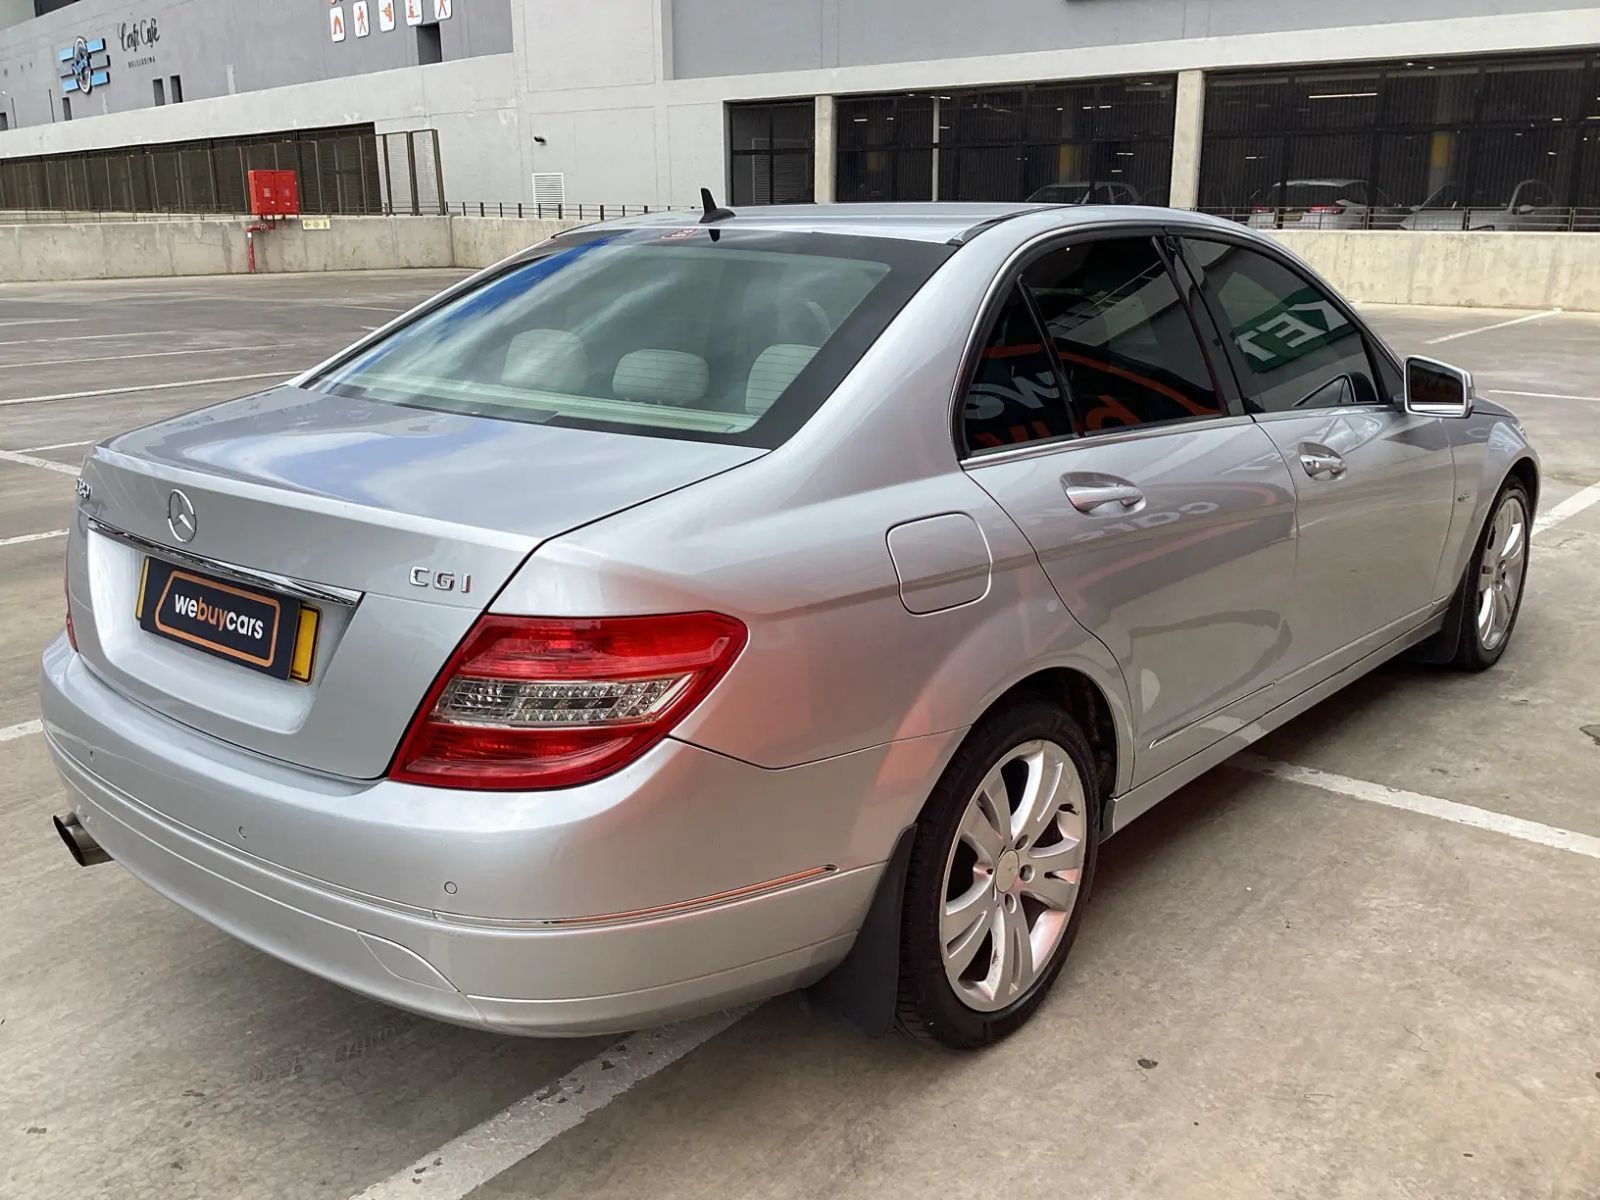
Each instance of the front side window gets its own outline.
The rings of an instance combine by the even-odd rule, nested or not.
[[[945,246],[889,239],[690,228],[581,232],[563,237],[323,373],[308,386],[345,395],[414,407],[528,422],[771,447],[779,444],[812,414],[909,299],[953,250]]]
[[[1185,252],[1204,273],[1211,297],[1244,370],[1241,382],[1247,409],[1260,413],[1307,410],[1378,402],[1365,341],[1358,327],[1317,287],[1278,260],[1237,244],[1184,238]]]
[[[1038,329],[1019,287],[1014,286],[997,313],[966,392],[961,422],[966,451],[973,453],[1066,437],[1073,433],[1070,416],[1061,396],[1059,381]]]
[[[1026,270],[1025,278],[1065,374],[1080,425],[1087,434],[1221,416],[1224,410],[1188,311],[1152,238],[1131,237],[1080,243],[1045,255]]]

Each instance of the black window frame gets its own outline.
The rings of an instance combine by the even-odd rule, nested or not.
[[[1270,242],[1222,229],[1172,227],[1167,231],[1174,244],[1171,248],[1196,283],[1198,296],[1226,360],[1243,413],[1258,421],[1335,411],[1390,410],[1403,406],[1403,395],[1397,397],[1389,390],[1394,379],[1405,377],[1400,360],[1338,291]],[[1231,328],[1212,282],[1184,245],[1190,241],[1223,243],[1256,253],[1280,265],[1332,304],[1360,335],[1368,363],[1370,379],[1379,401],[1350,405],[1309,406],[1287,410],[1261,410],[1251,399],[1253,390],[1245,386],[1254,375],[1233,338],[1227,333]]]
[[[780,203],[815,203],[815,99],[795,98],[746,102],[728,102],[725,107],[728,153],[727,195],[729,204],[758,208]],[[777,109],[795,110],[806,108],[812,115],[805,146],[778,148]],[[779,161],[802,159],[804,163],[805,190],[802,197],[773,201]],[[766,159],[768,201],[764,202],[739,197],[740,162]],[[765,113],[767,147],[739,147],[735,141],[736,114],[758,114]],[[757,165],[752,161],[752,171]]]
[[[1219,422],[1248,418],[1230,361],[1228,372],[1219,369],[1213,339],[1219,344],[1215,323],[1200,294],[1197,278],[1168,243],[1169,230],[1159,223],[1139,222],[1121,225],[1053,232],[1019,249],[993,279],[965,351],[952,396],[950,419],[952,442],[959,464],[981,464],[1005,455],[1043,453],[1080,445],[1104,444],[1112,439],[1161,436]],[[1031,265],[1049,254],[1091,241],[1150,239],[1162,261],[1188,315],[1190,326],[1222,407],[1219,413],[1135,426],[1089,431],[1081,427],[1080,411],[1067,376],[1024,275]],[[1020,290],[1053,367],[1073,433],[1009,446],[974,448],[967,445],[964,414],[967,395],[975,380],[981,354],[1012,291]]]

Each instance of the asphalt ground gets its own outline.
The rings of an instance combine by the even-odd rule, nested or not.
[[[792,997],[687,1026],[615,1040],[527,1041],[461,1030],[389,1010],[259,954],[164,901],[117,868],[76,869],[48,824],[67,803],[35,724],[37,656],[61,626],[60,564],[76,466],[93,440],[260,387],[309,365],[457,277],[453,271],[0,286],[0,881],[0,1197],[439,1197],[1057,1197],[1598,1197],[1600,1187],[1600,503],[1600,386],[1600,316],[1374,307],[1369,316],[1400,350],[1450,359],[1475,371],[1480,391],[1517,409],[1544,456],[1543,512],[1517,637],[1494,672],[1464,676],[1397,664],[1378,671],[1177,794],[1106,845],[1082,935],[1052,996],[1025,1030],[987,1053],[961,1056],[863,1036]]]

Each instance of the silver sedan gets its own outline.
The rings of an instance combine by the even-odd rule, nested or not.
[[[935,205],[720,209],[661,215],[567,232],[470,279],[286,385],[109,439],[85,461],[67,557],[67,629],[43,656],[44,728],[72,801],[56,825],[79,862],[114,860],[171,899],[262,950],[387,1003],[471,1026],[544,1036],[622,1030],[809,985],[864,1025],[975,1047],[1015,1030],[1045,998],[1084,918],[1100,843],[1200,773],[1396,654],[1479,671],[1503,655],[1517,619],[1540,474],[1521,425],[1446,364],[1396,357],[1340,296],[1291,255],[1233,223],[1154,208]]]

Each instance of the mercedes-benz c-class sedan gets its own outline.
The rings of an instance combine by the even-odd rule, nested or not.
[[[863,1024],[975,1047],[1015,1029],[1045,998],[1084,918],[1100,843],[1198,774],[1396,654],[1481,670],[1504,653],[1518,613],[1540,475],[1521,425],[1448,365],[1396,357],[1342,298],[1290,254],[1236,224],[1151,208],[927,205],[776,208],[661,215],[569,231],[473,277],[285,385],[110,438],[86,458],[68,545],[66,631],[43,655],[43,724],[71,800],[57,825],[80,862],[111,857],[165,896],[258,948],[373,998],[467,1026],[541,1035],[626,1030],[812,984]]]

